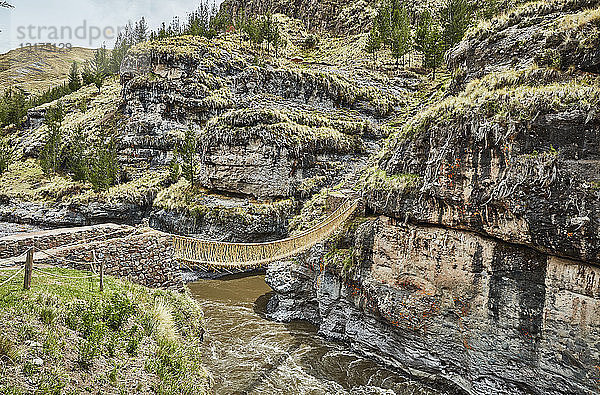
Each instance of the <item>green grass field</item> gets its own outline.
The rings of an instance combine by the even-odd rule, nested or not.
[[[105,277],[105,290],[100,293],[98,280],[83,278],[60,278],[34,273],[31,290],[23,291],[23,273],[0,288],[0,393],[4,394],[123,393],[198,394],[208,392],[208,376],[201,364],[201,356],[198,350],[203,333],[203,315],[197,303],[188,294],[162,290],[153,290],[111,277]],[[45,269],[46,272],[65,277],[80,277],[90,274],[66,269]],[[0,284],[7,280],[14,271],[0,271]]]

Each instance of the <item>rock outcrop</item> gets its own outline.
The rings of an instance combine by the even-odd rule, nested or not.
[[[595,394],[600,376],[596,366],[599,355],[595,346],[600,338],[600,323],[596,317],[600,305],[600,268],[594,265],[547,255],[527,247],[512,244],[455,229],[407,224],[384,216],[362,224],[351,240],[325,249],[319,245],[299,263],[284,262],[271,265],[267,272],[267,280],[277,294],[269,303],[270,318],[280,320],[305,319],[319,326],[319,332],[326,337],[349,343],[355,349],[416,376],[451,388],[460,393],[498,393]],[[342,252],[341,246],[351,249],[351,271],[331,258]]]
[[[363,194],[366,218],[350,225],[347,230],[294,263],[279,263],[269,267],[267,279],[277,293],[270,305],[270,316],[279,320],[304,318],[318,325],[323,335],[350,343],[354,348],[417,376],[447,383],[458,392],[471,393],[549,394],[596,393],[600,377],[598,367],[600,288],[599,192],[600,80],[597,74],[597,2],[563,1],[528,5],[468,34],[464,41],[449,53],[448,60],[457,69],[454,94],[423,110],[390,136],[374,167],[365,170]],[[543,61],[557,42],[558,64]]]
[[[133,49],[123,64],[121,73],[124,86],[125,112],[129,117],[124,136],[122,154],[132,161],[150,162],[151,166],[168,165],[175,143],[181,140],[183,130],[190,128],[197,130],[201,144],[199,184],[213,191],[269,199],[305,195],[315,192],[324,185],[339,181],[353,169],[342,169],[351,159],[364,153],[363,138],[372,138],[378,133],[368,119],[387,115],[396,103],[395,97],[387,93],[352,84],[343,77],[287,66],[283,68],[255,66],[248,51],[230,49],[227,42],[209,42],[201,38],[185,37],[141,45]],[[343,107],[359,111],[359,116],[349,116],[342,112]]]
[[[598,0],[554,0],[539,2],[531,2],[490,21],[482,22],[475,28],[468,32],[464,40],[447,54],[448,65],[458,71],[461,78],[467,81],[484,76],[489,73],[506,70],[520,70],[528,68],[535,64],[549,66],[565,70],[571,67],[585,72],[600,73],[600,31],[598,27]]]
[[[256,14],[279,13],[302,20],[309,31],[313,30],[341,33],[352,33],[363,32],[372,25],[372,20],[376,14],[376,3],[369,0],[347,1],[335,0],[331,1],[299,0],[295,1],[273,0],[264,1],[256,0],[251,1],[227,0],[222,4],[222,11],[226,11],[235,16],[246,14]]]

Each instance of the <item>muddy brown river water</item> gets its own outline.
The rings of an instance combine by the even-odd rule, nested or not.
[[[233,277],[220,280],[202,280],[188,285],[190,289],[204,309],[207,331],[203,348],[204,362],[214,381],[213,390],[214,394],[373,394],[430,395],[439,394],[420,383],[397,374],[372,360],[359,356],[342,345],[328,341],[318,336],[314,327],[306,323],[281,324],[269,321],[263,316],[270,289],[266,284],[263,276]]]

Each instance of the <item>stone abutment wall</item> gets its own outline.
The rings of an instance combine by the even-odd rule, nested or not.
[[[183,285],[178,264],[173,258],[172,239],[170,235],[147,228],[146,229],[108,224],[81,228],[61,229],[0,238],[0,257],[6,258],[20,254],[35,244],[34,267],[60,266],[90,271],[94,253],[95,255],[95,270],[99,271],[100,263],[104,264],[105,274],[120,277],[145,286],[157,288],[179,288]]]

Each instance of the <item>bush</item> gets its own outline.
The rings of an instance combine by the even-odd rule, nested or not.
[[[128,332],[129,339],[125,349],[127,354],[131,356],[135,356],[136,355],[144,335],[142,330],[136,325],[131,328]]]
[[[0,334],[0,361],[7,362],[11,362],[9,363],[15,362],[18,358],[17,350],[12,342],[7,338]]]
[[[6,171],[7,171],[9,166],[12,161],[13,155],[13,149],[11,145],[7,139],[0,139],[0,175]]]
[[[39,316],[40,320],[43,324],[48,325],[48,326],[53,324],[56,319],[58,314],[57,313],[55,309],[51,307],[43,307],[40,309]]]
[[[90,369],[96,356],[98,353],[98,346],[95,340],[85,339],[79,343],[78,348],[78,359],[77,361],[80,367],[87,370]]]
[[[124,295],[119,293],[114,293],[110,299],[108,304],[105,305],[103,319],[107,326],[113,330],[118,331],[136,311],[133,303]]]
[[[66,377],[62,377],[57,374],[53,372],[43,372],[40,376],[38,383],[38,387],[36,393],[44,394],[49,395],[59,395],[63,393],[63,390],[66,385]]]

